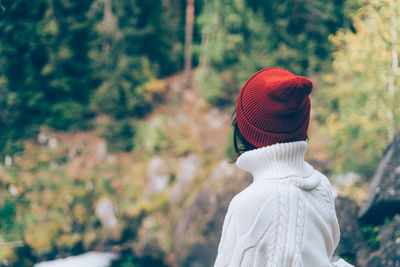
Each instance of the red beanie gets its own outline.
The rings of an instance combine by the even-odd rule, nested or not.
[[[250,78],[241,89],[237,103],[236,115],[236,119],[240,132],[247,141],[258,148],[278,143],[305,140],[308,128],[310,115],[310,100],[309,95],[312,90],[312,83],[309,79],[295,75],[290,72],[280,68],[267,68],[259,71]]]

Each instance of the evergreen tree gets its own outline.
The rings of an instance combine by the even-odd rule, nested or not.
[[[91,94],[98,86],[100,77],[95,76],[97,72],[89,56],[90,50],[96,39],[93,27],[93,21],[88,18],[87,13],[91,5],[91,1],[77,1],[51,0],[51,8],[47,11],[46,18],[46,23],[49,28],[49,33],[46,39],[49,58],[49,62],[43,69],[42,74],[46,82],[46,86],[43,89],[50,107],[48,116],[45,121],[45,123],[57,129],[82,129],[86,127],[87,119],[94,115],[90,113],[88,107],[89,99]]]
[[[109,142],[109,150],[130,150],[132,146],[132,138],[134,133],[132,118],[141,118],[149,112],[152,106],[152,94],[149,89],[150,83],[158,74],[159,65],[150,61],[154,53],[160,55],[163,51],[156,49],[157,42],[161,40],[156,36],[152,42],[157,27],[161,27],[160,18],[162,8],[160,0],[154,5],[154,9],[150,9],[151,5],[146,1],[98,0],[98,7],[94,7],[94,13],[102,13],[102,18],[98,25],[98,29],[102,39],[99,52],[96,57],[102,74],[105,78],[94,94],[91,101],[92,108],[98,113],[110,115],[109,121],[101,127],[101,133]],[[111,140],[118,136],[122,143],[117,145]]]
[[[202,29],[202,42],[200,51],[201,71],[198,79],[200,83],[204,80],[202,87],[205,95],[211,102],[220,104],[232,102],[232,98],[249,75],[264,67],[275,66],[286,68],[298,74],[307,75],[313,75],[330,68],[331,45],[328,39],[329,34],[333,33],[342,25],[347,17],[343,15],[344,0],[330,1],[309,0],[303,1],[290,0],[280,1],[226,0],[208,0],[198,21]]]
[[[331,48],[328,38],[329,34],[335,32],[338,27],[338,19],[334,9],[339,6],[343,5],[343,1],[330,1],[308,0],[303,1],[291,0],[283,1],[264,1],[252,4],[255,8],[263,11],[265,22],[272,27],[270,40],[273,45],[272,50],[269,52],[274,59],[276,65],[281,66],[299,74],[308,75],[314,74],[322,70],[329,63]]]
[[[198,20],[198,22],[202,30],[202,41],[200,49],[200,68],[196,78],[197,82],[203,95],[212,103],[218,105],[223,105],[231,102],[239,87],[249,75],[266,64],[273,64],[268,55],[270,44],[269,40],[270,28],[264,22],[261,14],[253,12],[246,4],[244,0],[212,0],[204,2],[204,9]]]
[[[39,125],[46,124],[58,129],[81,129],[87,126],[86,122],[91,115],[88,108],[88,103],[91,92],[98,86],[98,79],[95,75],[96,72],[89,57],[92,42],[95,38],[92,23],[86,15],[92,1],[71,2],[60,0],[41,0],[36,2],[18,1],[3,1],[5,9],[0,22],[0,38],[2,42],[0,53],[2,60],[1,70],[3,75],[0,84],[0,91],[2,95],[1,106],[1,140],[0,149],[6,153],[14,153],[18,140],[35,135]]]
[[[0,38],[1,42],[0,51],[0,141],[0,149],[5,154],[10,154],[21,148],[20,144],[15,140],[19,140],[27,135],[30,136],[34,133],[37,126],[44,121],[48,107],[46,95],[43,91],[45,85],[45,81],[42,76],[42,72],[49,59],[46,51],[47,47],[43,39],[43,35],[46,28],[44,20],[48,4],[47,0],[29,1],[18,0],[14,1],[2,1],[3,6],[3,10],[0,21]]]
[[[1,101],[0,130],[1,135],[0,150],[7,153],[13,153],[18,140],[36,135],[38,126],[45,124],[57,129],[85,129],[89,127],[91,119],[98,113],[107,113],[117,120],[121,118],[125,121],[130,117],[142,117],[151,109],[151,82],[156,76],[161,77],[174,73],[183,67],[183,34],[184,22],[181,12],[185,7],[179,0],[161,1],[138,0],[132,1],[112,0],[83,1],[73,2],[61,0],[43,0],[32,2],[5,0],[3,12],[0,23],[0,39],[2,43],[0,50],[1,69],[0,86]],[[97,7],[101,6],[99,13]]]

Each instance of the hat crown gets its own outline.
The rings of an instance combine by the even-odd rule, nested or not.
[[[279,142],[286,142],[291,141],[304,140],[307,131],[309,119],[310,105],[309,95],[312,90],[312,82],[308,79],[301,76],[297,76],[286,70],[279,68],[268,68],[259,71],[248,80],[243,87],[240,93],[237,106],[237,118],[239,129],[247,141],[258,147],[264,146]],[[257,141],[253,140],[255,133]]]
[[[304,105],[306,99],[312,90],[312,82],[308,79],[304,77],[299,76],[295,76],[295,77],[285,80],[275,82],[269,85],[266,89],[271,99],[270,100],[276,104],[272,106],[271,112],[285,114],[296,112]]]

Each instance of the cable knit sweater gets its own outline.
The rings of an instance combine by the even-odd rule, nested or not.
[[[304,140],[299,142],[281,143],[249,151],[242,154],[236,162],[237,166],[253,175],[253,183],[246,188],[232,199],[225,218],[220,242],[215,267],[257,266],[287,266],[324,267],[332,266],[331,257],[339,241],[339,230],[330,181],[326,177],[303,160],[308,145]],[[341,265],[340,261],[336,266],[352,266],[347,264]]]

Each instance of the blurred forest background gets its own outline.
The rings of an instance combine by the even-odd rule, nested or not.
[[[368,185],[386,146],[392,141],[400,126],[398,50],[400,42],[400,2],[393,0],[133,0],[89,0],[79,1],[57,0],[1,0],[0,29],[0,265],[5,266],[30,266],[37,262],[94,250],[115,251],[125,256],[112,266],[191,266],[198,259],[213,261],[221,229],[221,219],[232,196],[250,180],[227,161],[233,156],[230,123],[236,97],[243,83],[259,69],[271,66],[286,68],[296,74],[310,77],[314,84],[310,146],[307,157],[316,167],[332,177],[337,177],[336,188],[342,194],[349,195],[359,204],[366,198]]]

